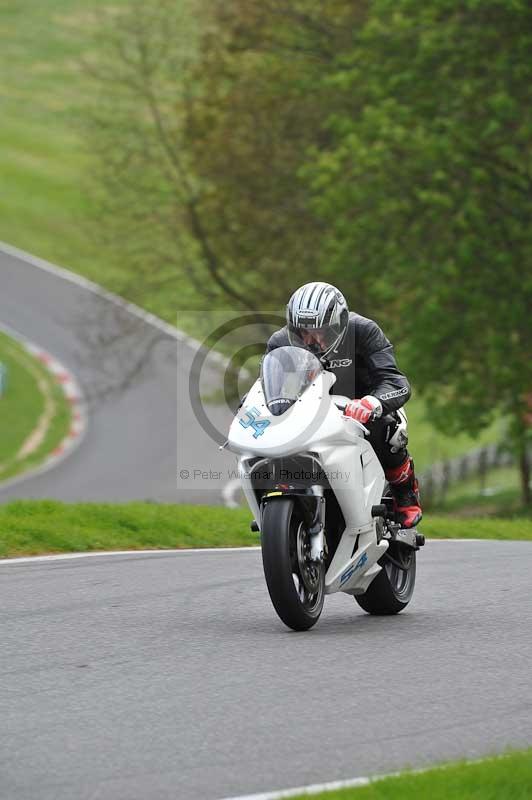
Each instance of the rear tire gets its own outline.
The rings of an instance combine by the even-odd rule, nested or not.
[[[363,595],[355,596],[355,600],[362,609],[371,615],[388,615],[397,614],[405,608],[411,599],[415,587],[416,567],[416,550],[402,545],[392,543],[389,549],[378,562],[383,568]],[[390,561],[389,555],[406,569],[401,569],[397,564]]]
[[[315,563],[306,558],[310,550],[309,535],[305,528],[304,520],[295,500],[289,497],[266,501],[263,512],[261,526],[261,542],[264,573],[271,600],[280,619],[289,627],[296,631],[309,630],[319,619],[323,607],[325,570],[325,563]]]

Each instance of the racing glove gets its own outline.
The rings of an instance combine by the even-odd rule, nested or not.
[[[367,395],[360,399],[354,399],[347,404],[344,411],[344,415],[352,418],[363,424],[369,423],[368,422],[381,416],[383,410],[381,402],[375,397],[371,395]]]

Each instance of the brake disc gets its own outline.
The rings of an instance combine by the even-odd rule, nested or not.
[[[300,522],[296,536],[298,565],[302,582],[309,593],[313,594],[318,590],[320,582],[320,564],[310,561],[310,549],[309,534]]]

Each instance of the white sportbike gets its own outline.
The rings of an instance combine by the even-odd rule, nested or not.
[[[260,376],[249,391],[230,428],[226,446],[237,455],[238,471],[245,496],[254,515],[252,530],[260,530],[264,572],[271,600],[281,620],[293,630],[307,630],[316,623],[322,611],[325,595],[340,591],[352,595],[360,606],[369,614],[394,614],[405,608],[413,594],[416,571],[416,551],[424,542],[424,537],[414,529],[404,529],[395,521],[391,497],[385,494],[386,481],[379,460],[365,436],[367,428],[342,413],[349,398],[329,393],[337,377],[325,369],[317,357],[305,349],[290,346],[275,349],[263,357]]]

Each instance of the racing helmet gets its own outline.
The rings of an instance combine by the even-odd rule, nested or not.
[[[339,346],[347,330],[349,319],[349,310],[345,299],[341,292],[331,284],[323,282],[311,282],[302,286],[293,293],[286,307],[287,330],[290,343],[295,346],[305,347],[320,358],[326,357]]]

